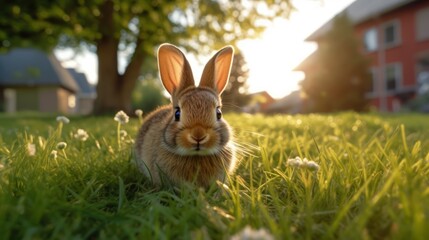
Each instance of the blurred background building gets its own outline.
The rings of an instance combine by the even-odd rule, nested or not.
[[[371,106],[381,111],[395,112],[400,110],[406,104],[415,97],[418,90],[418,82],[429,75],[429,0],[357,0],[339,14],[345,13],[352,22],[355,33],[362,42],[362,53],[370,59],[370,71],[372,78],[372,84],[366,96],[370,101]],[[319,45],[323,42],[325,34],[332,28],[333,18],[310,35],[305,41],[317,42]],[[315,59],[315,54],[312,54],[295,69],[309,75],[319,64]]]
[[[77,72],[73,69],[66,70],[52,53],[49,54],[37,49],[29,48],[19,48],[12,50],[5,54],[0,55],[0,111],[8,112],[27,111],[33,111],[48,112],[70,114],[89,114],[92,110],[93,104],[95,97],[95,88],[89,84],[84,74]]]

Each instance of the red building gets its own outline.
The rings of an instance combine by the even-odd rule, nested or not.
[[[371,60],[371,71],[373,82],[372,89],[367,95],[372,105],[381,111],[399,111],[402,105],[415,96],[419,81],[429,81],[429,49],[429,0],[356,0],[341,13],[345,12],[353,23],[356,34],[362,41],[362,50]],[[306,41],[320,41],[325,33],[331,29],[333,19],[331,19],[307,38]],[[311,71],[311,56],[296,69],[306,72]]]

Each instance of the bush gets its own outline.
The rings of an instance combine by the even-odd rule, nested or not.
[[[139,82],[132,95],[132,104],[133,108],[138,109],[142,109],[146,113],[150,112],[158,107],[166,104],[169,102],[167,97],[163,93],[164,90],[160,83],[155,79],[146,79]]]

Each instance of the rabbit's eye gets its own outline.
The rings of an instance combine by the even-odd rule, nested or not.
[[[179,121],[180,119],[180,109],[181,108],[177,107],[175,109],[175,115],[174,113],[175,121]]]
[[[216,115],[218,120],[220,120],[222,116],[222,113],[219,106],[218,108],[217,106],[216,111]]]

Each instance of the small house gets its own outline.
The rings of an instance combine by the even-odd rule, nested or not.
[[[46,53],[40,50],[31,48],[18,48],[11,50],[5,54],[0,54],[0,112],[32,111],[71,114],[75,113],[86,114],[92,110],[92,103],[94,99],[94,88],[89,85],[84,75],[73,70],[65,70],[53,53]]]

